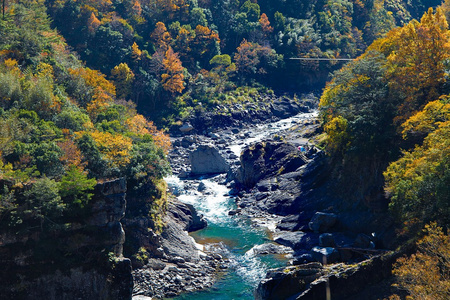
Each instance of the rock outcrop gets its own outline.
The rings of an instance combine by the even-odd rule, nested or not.
[[[310,283],[319,278],[324,272],[322,265],[319,263],[310,263],[305,265],[280,268],[271,270],[267,273],[266,278],[261,281],[256,290],[254,295],[256,300],[269,300],[296,299],[294,298],[289,298],[300,293],[308,287]]]
[[[193,126],[195,132],[204,134],[211,128],[215,129],[229,127],[242,127],[243,124],[248,124],[261,123],[267,121],[275,121],[284,118],[296,115],[302,112],[307,112],[317,107],[318,102],[316,97],[311,94],[306,95],[302,95],[301,99],[297,99],[284,96],[266,95],[258,99],[258,105],[251,103],[240,103],[224,106],[218,106],[215,111],[210,112],[202,110],[198,110],[192,115],[188,117],[186,121]],[[181,131],[178,125],[177,127],[170,130],[175,134]]]
[[[0,232],[0,258],[2,265],[0,273],[1,282],[0,289],[0,299],[47,299],[51,300],[88,299],[131,299],[133,281],[131,273],[131,263],[129,259],[122,257],[122,246],[124,242],[124,231],[120,222],[125,213],[126,199],[125,201],[126,183],[124,178],[96,185],[94,196],[86,208],[84,217],[75,220],[67,226],[56,226],[50,231],[44,231],[34,228],[16,233],[14,239],[6,238],[12,234],[5,232]]]
[[[250,188],[254,187],[256,183],[263,179],[286,173],[293,172],[301,166],[305,164],[307,160],[298,150],[294,145],[286,143],[268,141],[266,142],[259,142],[247,148],[242,152],[240,160],[241,161],[241,165],[236,174],[235,178],[236,182],[244,188]],[[262,190],[267,190],[270,188],[261,186]],[[270,187],[272,190],[274,187]]]
[[[365,289],[369,286],[377,283],[391,275],[391,267],[397,256],[393,254],[386,254],[377,256],[361,262],[355,265],[350,265],[338,264],[327,267],[323,267],[320,263],[312,263],[284,268],[275,269],[268,272],[266,279],[263,279],[255,291],[255,299],[260,300],[275,300],[284,299],[309,300],[324,300],[328,299],[341,300],[354,296]],[[327,293],[329,293],[330,298],[327,298]]]

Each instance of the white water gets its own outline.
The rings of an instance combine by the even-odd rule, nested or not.
[[[318,112],[312,112],[310,113],[304,113],[285,119],[283,119],[274,123],[264,124],[257,125],[256,128],[251,130],[250,134],[253,133],[253,135],[247,138],[240,143],[230,145],[229,147],[233,152],[233,153],[239,157],[241,152],[243,148],[251,144],[264,139],[271,135],[284,130],[288,129],[294,125],[308,119],[311,119],[318,116]]]
[[[197,180],[181,180],[176,175],[165,178],[180,202],[192,204],[208,221],[208,227],[194,234],[197,242],[202,243],[202,239],[206,240],[217,239],[225,241],[208,247],[220,247],[224,255],[231,260],[231,266],[226,276],[216,283],[212,290],[183,295],[179,299],[209,300],[214,299],[252,299],[252,290],[265,275],[268,268],[284,265],[286,263],[273,257],[256,257],[250,249],[254,246],[267,242],[266,232],[260,227],[263,226],[273,230],[276,223],[253,219],[253,223],[260,225],[255,228],[249,220],[239,216],[229,216],[228,212],[236,208],[233,197],[229,197],[229,189],[224,185],[219,184],[214,178],[201,178]],[[303,121],[317,116],[317,112],[302,114],[270,124],[259,125],[248,132],[248,137],[229,145],[229,149],[239,156],[244,147],[287,129]],[[199,185],[205,185],[199,191]]]

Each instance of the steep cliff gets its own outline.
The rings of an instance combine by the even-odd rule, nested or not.
[[[33,227],[28,227],[26,218],[21,225],[0,232],[0,259],[2,266],[0,273],[0,299],[131,299],[132,281],[130,260],[122,257],[122,246],[126,237],[120,221],[124,216],[126,204],[126,182],[124,177],[97,185],[92,199],[83,213],[83,217],[64,224],[54,224],[51,228]]]

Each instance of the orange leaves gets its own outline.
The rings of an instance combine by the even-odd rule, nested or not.
[[[213,40],[220,41],[218,34],[218,33],[205,26],[199,25],[197,25],[196,29],[195,27],[196,38],[201,39],[209,39]]]
[[[194,44],[195,44],[197,49],[196,49],[198,53],[202,56],[205,54],[210,53],[216,43],[219,43],[220,41],[218,33],[205,26],[199,25],[195,28],[195,33]]]
[[[92,12],[90,17],[89,18],[87,22],[88,27],[88,31],[92,34],[96,33],[95,32],[101,24],[100,20],[96,17],[94,13]]]
[[[86,109],[91,119],[95,120],[99,113],[104,112],[110,104],[112,102],[112,98],[100,88],[96,89],[95,90],[92,101],[88,103]]]
[[[181,92],[184,90],[184,79],[183,68],[181,62],[178,57],[178,54],[174,53],[170,46],[165,53],[165,57],[163,60],[164,72],[161,76],[163,88],[167,91],[172,93]]]
[[[133,4],[132,9],[133,13],[137,16],[141,16],[142,12],[142,8],[140,2],[136,0],[135,0]]]
[[[178,11],[184,11],[188,9],[189,5],[184,1],[186,0],[156,0],[156,6],[163,11],[167,13],[169,13],[169,17],[172,18],[174,13]]]
[[[138,114],[133,117],[129,119],[126,120],[126,123],[127,129],[136,134],[141,135],[149,134],[150,132],[148,128],[150,123],[152,122],[147,121],[144,116]]]
[[[156,145],[164,150],[165,153],[167,154],[171,147],[170,139],[168,135],[164,134],[164,131],[158,130],[154,124],[141,115],[138,114],[133,117],[127,120],[126,123],[127,129],[136,134],[140,135],[144,135],[148,134],[153,136],[153,139]]]
[[[268,53],[270,49],[266,47],[263,47],[257,43],[248,42],[245,38],[241,43],[237,49],[237,53],[235,54],[234,58],[236,62],[236,67],[240,73],[253,74],[258,73],[256,72],[264,73],[264,70],[258,70],[258,66],[260,62],[260,58]]]
[[[170,33],[168,32],[166,27],[164,23],[162,22],[157,22],[154,30],[151,35],[151,38],[156,46],[165,50],[168,49],[171,39]]]
[[[80,169],[81,170],[83,170],[86,165],[86,162],[82,163],[83,157],[80,150],[74,142],[70,139],[65,139],[65,140],[57,143],[58,147],[63,151],[63,155],[60,157],[60,161],[61,161],[67,166],[73,165]]]
[[[394,266],[393,273],[397,278],[400,287],[407,290],[412,299],[428,299],[443,300],[448,299],[450,292],[450,237],[444,234],[442,228],[438,227],[436,223],[426,224],[424,232],[427,234],[417,244],[419,251],[408,258],[406,257],[400,258]]]
[[[105,75],[100,72],[96,70],[92,70],[88,68],[80,68],[76,69],[68,69],[70,74],[73,76],[82,78],[88,86],[93,89],[92,96],[92,101],[87,104],[87,110],[91,118],[95,119],[99,113],[103,111],[113,102],[113,98],[116,94],[115,86],[109,81],[105,79]]]
[[[273,27],[270,26],[270,23],[266,14],[264,13],[260,16],[259,22],[264,33],[267,34],[271,33],[273,31]]]

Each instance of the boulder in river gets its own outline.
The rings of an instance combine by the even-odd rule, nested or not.
[[[190,124],[188,123],[184,123],[179,129],[181,132],[186,133],[191,131],[195,128]]]
[[[264,243],[266,244],[257,245],[250,249],[249,252],[250,253],[257,256],[271,254],[282,254],[291,253],[292,251],[290,248],[283,246],[270,243]]]
[[[221,173],[226,173],[230,170],[230,166],[221,154],[220,154],[218,149],[212,145],[206,144],[204,145],[199,145],[195,150],[191,152],[189,156],[191,167],[191,174],[196,175],[203,175]]]

